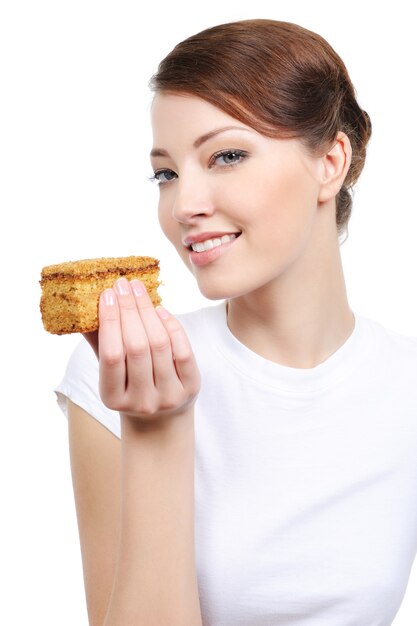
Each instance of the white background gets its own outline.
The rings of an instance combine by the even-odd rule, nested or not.
[[[206,3],[154,2],[141,7],[139,1],[45,0],[30,1],[8,0],[0,8],[0,113],[1,275],[2,279],[1,332],[2,434],[0,440],[2,617],[7,616],[7,625],[87,626],[77,531],[68,458],[66,422],[58,410],[52,388],[61,378],[68,356],[80,337],[48,335],[42,328],[39,310],[39,274],[43,265],[89,257],[147,254],[161,259],[164,304],[175,313],[190,310],[206,303],[184,266],[159,231],[156,215],[158,189],[145,179],[151,172],[147,156],[151,146],[148,82],[160,59],[179,41],[211,25],[241,19],[262,17],[296,22],[323,35],[345,60],[362,106],[371,116],[374,131],[366,166],[357,189],[349,239],[341,246],[351,308],[401,333],[417,336],[416,261],[415,128],[415,67],[417,47],[410,1],[392,3],[305,1],[210,2]],[[417,618],[417,573],[415,564],[395,626],[410,626]]]

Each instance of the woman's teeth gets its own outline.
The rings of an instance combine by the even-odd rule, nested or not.
[[[196,252],[201,252],[205,251],[210,250],[221,245],[229,242],[236,238],[235,233],[230,235],[225,235],[220,238],[209,239],[205,241],[191,244],[192,250]]]

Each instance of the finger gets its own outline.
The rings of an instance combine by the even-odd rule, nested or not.
[[[154,388],[152,358],[148,338],[136,305],[136,300],[129,282],[126,278],[122,278],[116,281],[115,285],[120,313],[121,329],[126,356],[127,374],[127,385],[129,393],[137,393],[142,395]]]
[[[99,357],[100,391],[104,403],[111,408],[115,408],[117,404],[124,396],[126,384],[126,374],[125,359],[120,322],[120,315],[116,295],[112,289],[107,289],[100,295],[99,306],[98,353]]]
[[[190,393],[195,394],[198,392],[200,385],[200,376],[196,360],[188,337],[179,321],[162,306],[156,308],[157,313],[165,328],[169,336],[171,344],[174,362],[177,374],[182,384]]]
[[[179,382],[173,362],[172,348],[169,336],[155,309],[143,283],[138,280],[131,281],[132,290],[135,295],[136,304],[145,330],[148,338],[152,358],[153,370],[153,375],[155,386],[161,395],[172,394]]]

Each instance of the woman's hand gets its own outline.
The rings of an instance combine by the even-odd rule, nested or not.
[[[200,376],[190,343],[180,323],[162,307],[154,307],[143,283],[138,280],[129,281],[121,277],[111,289],[106,289],[101,295],[99,305],[99,331],[84,334],[99,358],[100,392],[103,403],[109,408],[136,419],[141,422],[151,422],[183,413],[194,403],[200,388]]]
[[[194,492],[195,442],[193,404],[200,389],[200,376],[189,341],[180,323],[163,308],[154,308],[143,284],[139,281],[120,280],[101,294],[99,305],[99,330],[85,335],[99,357],[100,394],[105,405],[121,413],[121,440],[117,457],[111,461],[94,439],[83,439],[84,432],[92,432],[93,426],[89,429],[83,416],[77,423],[85,428],[73,436],[72,459],[78,459],[78,497],[85,550],[85,563],[94,579],[91,583],[96,591],[96,563],[104,558],[107,566],[105,582],[93,596],[102,624],[108,626],[161,624],[202,625],[195,560],[194,517]],[[100,483],[116,466],[120,480],[110,482],[120,493],[110,492],[113,515],[106,510],[103,517],[100,489],[109,497],[108,486]],[[97,519],[101,528],[108,534],[113,551],[104,555],[92,530]],[[76,450],[82,450],[85,455],[77,458]],[[86,497],[89,484],[92,496]],[[98,475],[100,484],[93,485]]]

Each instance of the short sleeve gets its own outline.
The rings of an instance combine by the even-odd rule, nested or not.
[[[107,408],[101,400],[99,393],[99,372],[98,361],[90,345],[83,339],[73,352],[69,360],[62,380],[54,390],[57,396],[57,402],[66,417],[68,416],[67,398],[80,407],[101,423],[120,439],[120,416],[118,412]]]

